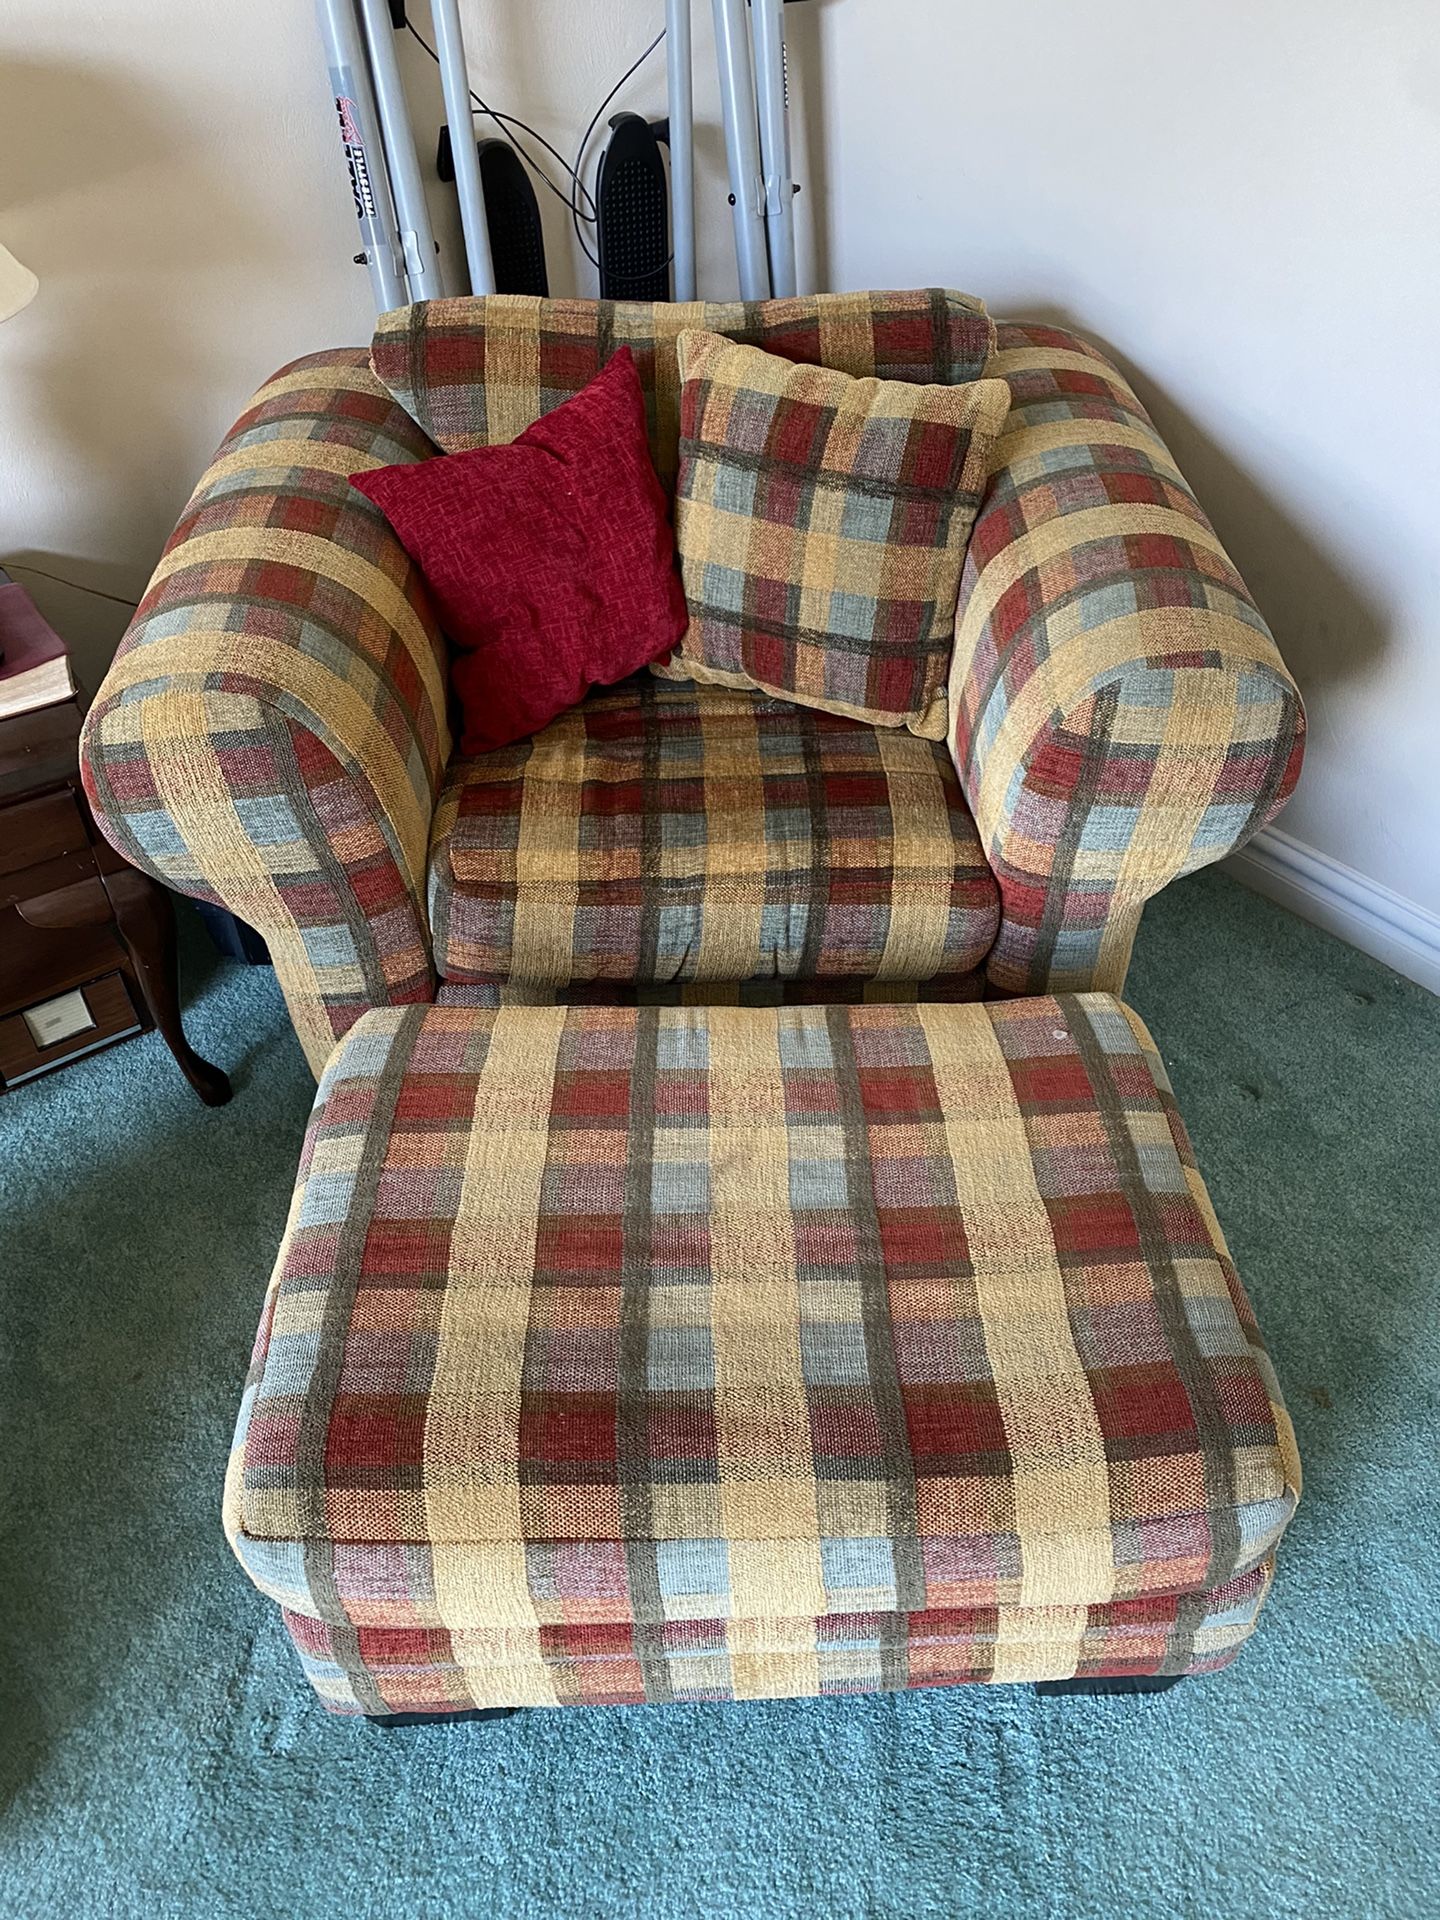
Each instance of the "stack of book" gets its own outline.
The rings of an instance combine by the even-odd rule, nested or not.
[[[75,687],[66,645],[40,613],[24,588],[0,573],[0,720],[73,698]]]

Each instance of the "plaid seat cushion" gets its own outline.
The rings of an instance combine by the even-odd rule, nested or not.
[[[288,1228],[265,1308],[227,1480],[227,1532],[253,1580],[287,1610],[332,1705],[382,1713],[464,1687],[467,1704],[554,1704],[585,1697],[750,1697],[957,1678],[1048,1679],[1081,1670],[1182,1672],[1224,1663],[1250,1627],[1300,1484],[1292,1436],[1252,1314],[1226,1252],[1154,1048],[1137,1018],[1106,996],[964,1006],[389,1009],[366,1015],[335,1053],[318,1091]]]
[[[995,329],[980,300],[951,290],[927,289],[830,294],[757,302],[622,302],[501,295],[429,301],[382,314],[372,342],[371,364],[377,377],[445,452],[509,442],[545,413],[579,391],[621,345],[631,348],[646,396],[652,453],[662,481],[672,482],[677,464],[679,380],[675,342],[682,329],[702,328],[797,361],[885,379],[951,385],[978,380],[993,348]]]
[[[906,726],[927,739],[944,739],[956,600],[967,541],[989,471],[991,449],[1009,410],[1009,387],[999,379],[949,387],[854,378],[827,368],[800,366],[712,333],[681,334],[681,457],[676,499],[676,537],[691,622],[681,647],[656,673],[769,691],[879,726]]]
[[[698,987],[741,983],[930,989],[930,997],[977,973],[994,938],[999,900],[945,747],[750,693],[658,682],[646,675],[592,696],[529,741],[453,765],[433,823],[430,901],[437,967],[445,981],[546,989],[585,985]]]

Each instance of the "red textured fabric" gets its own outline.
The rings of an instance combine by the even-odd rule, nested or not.
[[[548,413],[507,446],[487,447],[352,475],[352,484],[381,509],[423,573],[454,652],[452,679],[463,713],[461,751],[470,756],[522,739],[580,701],[592,685],[614,683],[666,654],[682,637],[688,621],[666,497],[651,463],[640,383],[629,347],[622,347],[580,392]]]

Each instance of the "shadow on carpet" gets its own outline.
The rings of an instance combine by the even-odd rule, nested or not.
[[[218,962],[187,924],[191,1038],[237,1078],[237,1099],[218,1113],[200,1108],[152,1035],[0,1099],[0,1914],[19,1916],[191,1916],[681,1920],[999,1916],[1323,1916],[1323,1920],[1411,1920],[1440,1909],[1440,1512],[1434,1451],[1440,1381],[1440,1003],[1221,876],[1207,873],[1170,889],[1147,915],[1128,992],[1165,1053],[1206,1177],[1276,1361],[1299,1434],[1308,1483],[1258,1635],[1232,1670],[1148,1699],[1043,1700],[1026,1689],[984,1689],[718,1708],[598,1709],[396,1733],[329,1719],[299,1675],[275,1609],[248,1586],[219,1533],[219,1487],[243,1375],[313,1090],[269,972]]]

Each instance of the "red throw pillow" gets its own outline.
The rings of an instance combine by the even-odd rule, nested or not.
[[[684,634],[688,620],[667,503],[649,454],[642,390],[629,348],[623,346],[580,392],[548,413],[508,445],[476,449],[351,475],[352,484],[379,506],[425,577],[440,619],[456,651],[451,674],[463,713],[462,754],[480,753],[525,737],[578,703],[592,685],[616,682],[666,654]]]

